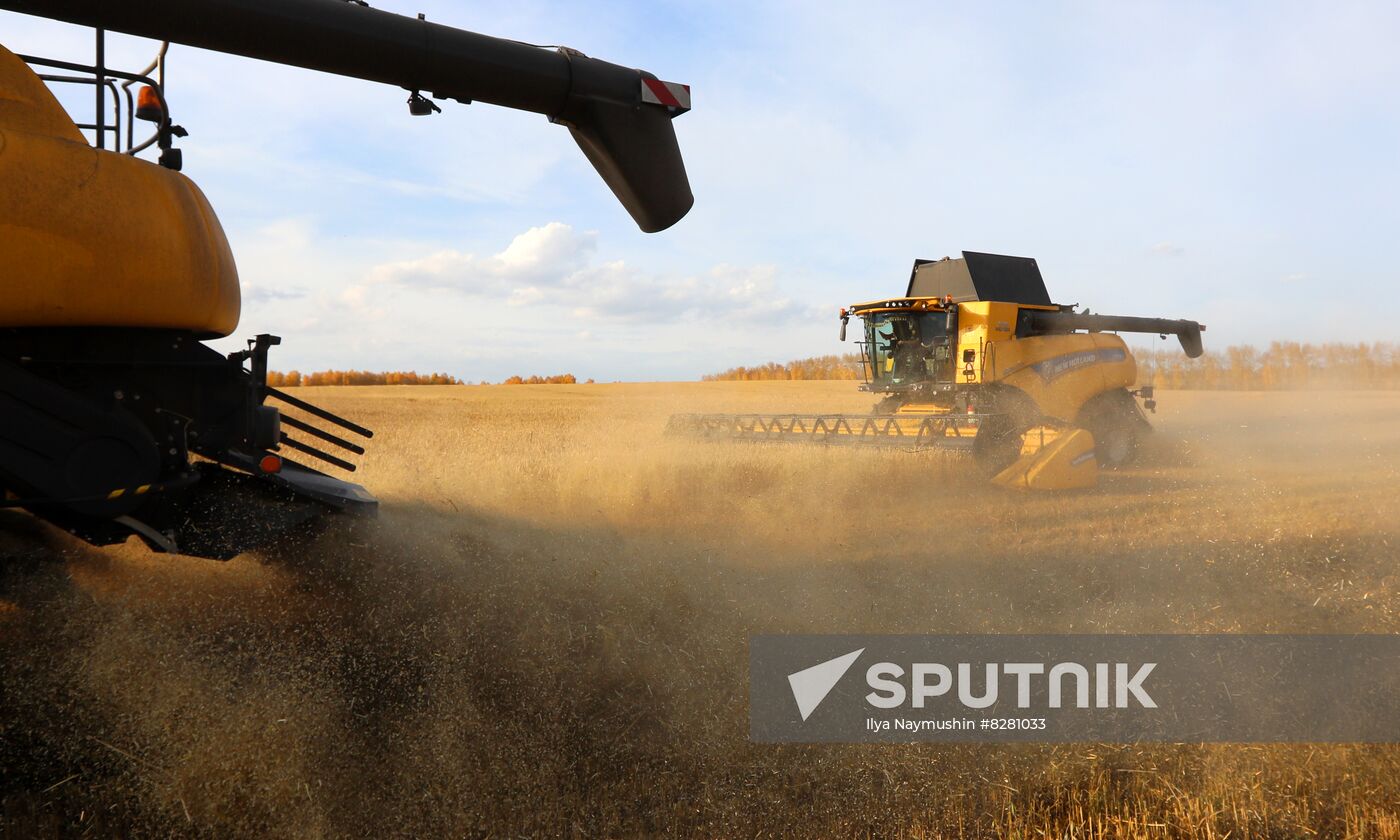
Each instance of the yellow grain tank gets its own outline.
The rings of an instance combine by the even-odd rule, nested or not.
[[[46,86],[25,63],[0,46],[0,328],[110,327],[190,330],[205,337],[229,335],[237,326],[241,307],[237,271],[226,236],[206,197],[188,177],[134,157],[92,148]]]

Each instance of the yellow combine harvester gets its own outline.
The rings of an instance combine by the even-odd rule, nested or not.
[[[870,415],[811,414],[677,415],[671,419],[670,430],[721,439],[806,441],[969,451],[993,470],[996,484],[1051,490],[1094,485],[1099,466],[1118,466],[1132,458],[1140,435],[1150,428],[1135,398],[1154,410],[1151,387],[1135,389],[1136,363],[1118,331],[1176,335],[1188,357],[1202,355],[1201,325],[1195,321],[1097,315],[1052,303],[1034,259],[964,251],[963,259],[916,260],[905,296],[857,304],[840,312],[842,341],[852,315],[863,320],[864,389],[885,396]]]

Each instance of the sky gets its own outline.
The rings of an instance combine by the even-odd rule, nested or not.
[[[1400,72],[1400,5],[1389,3],[1114,2],[1018,3],[632,2],[376,0],[376,7],[496,36],[569,47],[692,86],[694,110],[674,122],[697,201],[689,216],[662,234],[641,234],[562,129],[536,114],[443,102],[445,114],[411,118],[401,89],[177,46],[170,50],[168,96],[175,120],[186,127],[185,170],[209,196],[234,247],[244,288],[242,322],[221,350],[263,331],[283,335],[273,368],[444,371],[470,381],[567,372],[601,381],[687,379],[733,366],[855,350],[837,341],[839,306],[903,293],[912,260],[981,251],[1037,257],[1053,299],[1112,314],[1191,318],[1206,324],[1208,348],[1251,342],[1400,341]],[[93,56],[90,30],[0,11],[0,42],[13,51],[86,61]],[[112,35],[108,63],[139,69],[155,51],[151,41]],[[64,96],[79,121],[91,119],[91,96]]]

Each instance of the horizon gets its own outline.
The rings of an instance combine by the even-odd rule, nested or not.
[[[704,372],[694,378],[663,380],[624,379],[606,376],[579,378],[569,370],[517,372],[498,381],[457,377],[440,371],[353,369],[289,369],[269,371],[273,387],[328,386],[341,387],[340,383],[306,382],[307,378],[331,376],[411,377],[425,379],[430,377],[449,376],[459,381],[449,382],[414,381],[347,384],[394,385],[460,385],[471,386],[537,384],[675,384],[691,382],[740,381],[737,374],[744,372],[759,374],[783,371],[792,372],[794,367],[822,364],[860,365],[861,351],[852,350],[805,357],[747,363],[720,370]],[[1233,345],[1216,349],[1206,348],[1203,356],[1193,359],[1184,355],[1174,339],[1167,337],[1150,346],[1128,343],[1140,370],[1155,367],[1164,362],[1181,366],[1172,370],[1200,377],[1208,368],[1207,362],[1216,363],[1215,372],[1238,373],[1240,365],[1248,365],[1251,373],[1263,374],[1266,370],[1281,371],[1267,368],[1271,354],[1289,355],[1291,350],[1312,351],[1353,351],[1353,357],[1341,360],[1346,365],[1375,362],[1366,353],[1380,353],[1387,364],[1400,366],[1400,342],[1334,342],[1315,344],[1278,339],[1267,345]],[[759,376],[751,381],[860,381],[862,376]],[[1315,356],[1305,356],[1309,372],[1329,368],[1336,359],[1319,361]],[[1259,390],[1287,389],[1295,386],[1277,383]],[[1355,370],[1346,366],[1343,371],[1354,378]],[[292,375],[303,381],[287,382],[284,378]],[[1255,390],[1236,385],[1228,389]],[[1379,378],[1386,379],[1386,371],[1378,371]]]

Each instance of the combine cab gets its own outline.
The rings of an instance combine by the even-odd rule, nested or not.
[[[851,316],[863,320],[863,389],[883,396],[871,415],[679,415],[671,419],[671,430],[716,439],[783,440],[962,451],[971,454],[992,471],[997,484],[1050,489],[1093,485],[1099,466],[1119,466],[1133,457],[1139,436],[1150,428],[1135,397],[1154,409],[1151,387],[1130,390],[1136,379],[1136,363],[1117,331],[1176,335],[1188,357],[1200,356],[1203,326],[1193,321],[1095,315],[1052,303],[1035,260],[965,251],[963,258],[915,262],[905,296],[857,304],[841,311],[841,337],[844,341]]]

